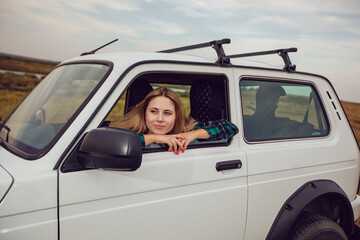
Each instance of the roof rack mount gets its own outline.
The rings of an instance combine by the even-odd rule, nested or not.
[[[274,54],[278,54],[283,60],[285,65],[283,69],[289,72],[294,72],[296,68],[296,65],[292,64],[290,58],[288,54],[290,52],[297,52],[297,48],[292,48],[272,50],[267,51],[255,52],[240,54],[230,55],[226,55],[222,46],[224,44],[228,44],[232,41],[227,38],[218,40],[192,45],[176,48],[165,50],[159,51],[157,52],[164,53],[171,53],[190,50],[202,48],[210,46],[214,48],[217,54],[218,58],[215,63],[221,64],[223,66],[227,66],[231,65],[230,58],[235,58],[255,56]]]
[[[190,50],[208,47],[210,46],[215,49],[215,50],[217,54],[218,58],[216,62],[222,65],[228,65],[230,64],[230,60],[226,55],[222,46],[222,44],[228,44],[232,41],[226,37],[225,39],[217,40],[212,41],[198,44],[192,45],[176,48],[159,51],[157,52],[162,53],[172,53],[177,52]]]

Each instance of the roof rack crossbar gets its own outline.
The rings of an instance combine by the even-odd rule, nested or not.
[[[246,53],[242,54],[229,55],[226,57],[231,58],[236,58],[247,57],[256,56],[273,54],[277,54],[282,57],[283,60],[285,65],[283,69],[289,72],[291,72],[295,71],[296,67],[296,65],[293,65],[288,54],[290,52],[297,52],[297,48],[290,48],[286,49],[281,49],[265,51],[257,52]]]
[[[228,44],[232,41],[226,37],[225,39],[217,40],[212,41],[198,44],[192,45],[176,48],[166,50],[158,51],[160,53],[172,53],[177,52],[190,50],[208,47],[210,46],[214,48],[217,54],[218,58],[216,62],[217,63],[219,63],[223,65],[230,64],[230,60],[229,59],[226,55],[222,46],[222,44]]]
[[[278,54],[283,60],[285,65],[283,69],[289,72],[294,72],[296,68],[296,64],[292,64],[288,52],[297,52],[297,48],[292,48],[272,50],[266,51],[246,53],[241,54],[229,55],[227,56],[225,53],[222,44],[228,44],[232,41],[227,38],[223,38],[225,39],[218,40],[197,44],[181,47],[159,51],[157,52],[162,53],[171,53],[191,50],[196,49],[203,48],[211,46],[216,51],[218,59],[215,63],[221,64],[223,66],[227,66],[231,65],[230,58],[236,58],[256,56],[274,54]]]

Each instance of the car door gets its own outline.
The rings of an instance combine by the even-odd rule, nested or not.
[[[323,79],[309,75],[281,73],[276,73],[277,77],[268,77],[276,72],[255,70],[246,74],[240,69],[236,69],[235,75],[238,79],[238,88],[241,92],[241,103],[243,124],[242,149],[246,152],[248,160],[248,173],[249,201],[246,239],[265,239],[280,210],[288,198],[307,182],[322,179],[328,179],[334,182],[347,191],[349,184],[343,176],[355,174],[356,168],[356,162],[349,163],[349,159],[355,159],[351,150],[351,144],[341,141],[331,128],[339,127],[345,117],[336,112],[334,108],[328,108],[331,104],[324,104],[334,92]],[[338,154],[334,154],[334,149],[338,149]],[[345,130],[340,134],[348,134]],[[258,231],[259,227],[264,231]]]
[[[151,151],[143,153],[141,167],[135,171],[131,172],[96,170],[72,171],[59,171],[59,205],[60,233],[61,239],[242,239],[245,233],[245,226],[247,210],[247,171],[246,154],[239,149],[239,137],[235,136],[226,144],[203,145],[188,149],[183,153],[176,155],[167,151]],[[143,64],[133,69],[125,76],[89,124],[85,132],[98,127],[127,87],[136,77],[148,71],[155,72],[164,72],[189,73],[197,75],[205,74],[222,74],[227,80],[227,95],[229,119],[237,125],[237,112],[233,84],[232,69],[210,66],[173,65],[163,64]],[[237,168],[225,170],[217,169],[217,165],[225,164],[234,160],[240,160],[242,165]]]

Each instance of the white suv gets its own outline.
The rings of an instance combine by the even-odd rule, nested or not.
[[[60,64],[11,112],[0,122],[0,239],[205,239],[343,239],[359,237],[358,228],[353,222],[360,217],[360,198],[358,194],[360,154],[358,144],[336,93],[330,82],[322,76],[296,71],[287,54],[297,49],[284,49],[248,54],[226,55],[222,45],[231,41],[225,39],[154,53],[123,53],[97,54],[93,51]],[[146,96],[148,92],[159,86],[169,87],[177,93],[187,108],[187,113],[197,120],[226,119],[238,126],[240,132],[231,139],[209,142],[193,142],[185,153],[177,155],[168,152],[165,146],[153,144],[142,151],[139,135],[131,131],[108,127],[109,123],[121,117]],[[274,53],[279,54],[285,62],[284,70],[236,64],[236,58]],[[213,61],[198,57],[172,53],[211,45],[217,51],[217,59]],[[272,94],[279,94],[273,119],[263,120],[256,118],[262,104],[269,104]],[[206,104],[197,102],[200,96]]]

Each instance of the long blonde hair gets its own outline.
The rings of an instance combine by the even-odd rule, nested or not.
[[[161,87],[152,91],[137,105],[129,112],[125,115],[119,120],[111,124],[112,127],[117,127],[134,131],[140,134],[144,134],[148,133],[148,127],[146,126],[145,117],[147,107],[150,101],[156,97],[161,96],[167,97],[169,99],[174,103],[175,109],[175,123],[173,129],[168,134],[173,134],[185,132],[192,130],[197,124],[196,120],[186,117],[181,101],[175,93],[175,92],[167,88]]]

